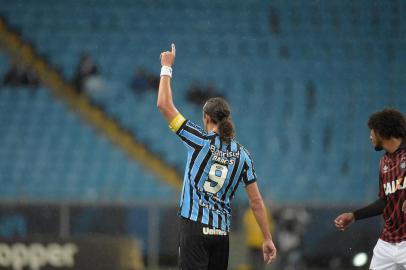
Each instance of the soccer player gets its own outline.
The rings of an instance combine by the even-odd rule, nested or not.
[[[380,161],[379,182],[379,199],[365,207],[349,213],[344,213],[338,216],[335,220],[335,225],[338,229],[343,231],[354,222],[358,220],[382,214],[385,222],[384,228],[374,249],[370,269],[375,270],[385,270],[406,269],[406,159],[406,121],[404,116],[398,111],[394,109],[385,109],[371,115],[368,122],[368,126],[370,129],[370,138],[373,145],[377,151],[384,150],[386,151]]]
[[[230,203],[240,182],[243,181],[248,195],[250,205],[263,234],[263,256],[266,263],[271,263],[276,257],[276,251],[269,228],[268,220],[263,201],[258,188],[252,160],[247,150],[233,139],[235,134],[228,103],[223,98],[210,98],[203,107],[203,117],[204,129],[187,119],[178,111],[173,102],[171,86],[172,68],[176,53],[174,43],[171,50],[160,54],[162,68],[157,101],[157,106],[169,124],[170,129],[182,140],[187,150],[187,158],[180,204],[179,269],[186,270],[212,269],[217,270],[227,269],[229,252],[229,234],[231,215]]]

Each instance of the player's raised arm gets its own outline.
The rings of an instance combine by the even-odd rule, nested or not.
[[[161,69],[159,89],[158,91],[157,106],[169,124],[179,113],[175,106],[173,102],[171,85],[170,83],[172,75],[172,66],[174,62],[176,54],[176,49],[174,44],[172,44],[171,51],[166,51],[161,53],[160,57],[161,61]]]

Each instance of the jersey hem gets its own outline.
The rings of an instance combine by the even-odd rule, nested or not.
[[[255,180],[252,180],[245,184],[245,188],[246,187],[252,184],[257,182],[257,179],[253,179]]]
[[[381,240],[386,242],[389,243],[395,244],[399,243],[404,242],[406,241],[406,237],[398,239],[399,240],[393,240],[391,241],[387,239],[385,239],[381,236],[378,238],[381,239]]]

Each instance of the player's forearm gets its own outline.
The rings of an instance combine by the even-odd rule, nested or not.
[[[386,205],[386,200],[381,198],[379,199],[367,206],[357,210],[353,212],[354,216],[354,219],[357,220],[363,219],[375,216],[382,214],[384,209]]]
[[[172,93],[170,82],[171,78],[168,76],[161,76],[159,86],[157,103],[157,107],[161,110],[173,106],[173,102]]]
[[[167,120],[168,122],[172,120],[177,114],[178,113],[174,105],[172,96],[172,92],[170,82],[171,78],[168,76],[161,76],[160,81],[159,88],[158,92],[157,105],[158,108]]]
[[[251,200],[250,202],[250,206],[252,210],[254,215],[263,235],[264,239],[272,239],[272,237],[269,229],[269,225],[268,218],[263,200],[260,197],[259,199]]]

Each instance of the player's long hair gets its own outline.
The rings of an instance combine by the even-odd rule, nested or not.
[[[218,124],[219,135],[222,141],[228,142],[235,137],[235,132],[234,125],[231,119],[231,112],[229,104],[221,97],[214,97],[216,98],[211,98],[207,100],[203,108],[203,112],[207,114],[215,124]]]
[[[372,129],[378,133],[382,138],[386,139],[390,139],[391,137],[395,138],[399,138],[406,139],[406,121],[404,115],[399,111],[395,109],[391,108],[387,108],[383,110],[376,112],[369,117],[368,124],[368,128]]]

